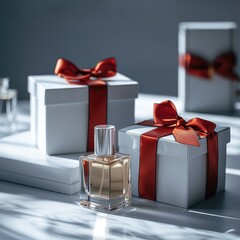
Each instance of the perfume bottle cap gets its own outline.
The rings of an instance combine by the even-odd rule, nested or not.
[[[115,153],[115,126],[111,125],[99,125],[94,127],[94,146],[95,154],[99,156],[103,156],[114,155]]]
[[[0,92],[6,92],[8,90],[9,86],[9,78],[0,78]]]

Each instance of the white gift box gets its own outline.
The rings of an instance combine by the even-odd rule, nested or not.
[[[79,154],[51,156],[45,155],[37,148],[30,143],[30,132],[26,131],[12,135],[7,137],[1,138],[0,143],[0,179],[16,183],[35,187],[53,191],[68,194],[73,194],[80,191],[80,183],[79,160],[78,162]]]
[[[188,74],[183,67],[179,66],[178,71],[178,95],[181,102],[181,107],[183,111],[187,111],[211,113],[231,113],[234,109],[235,93],[236,83],[220,75],[216,74],[215,73],[211,79],[206,79]],[[188,52],[200,56],[211,62],[218,56],[230,50],[234,51],[234,33],[237,26],[234,22],[191,22],[187,23],[181,23],[179,26],[179,43],[178,48],[179,56],[181,56]]]
[[[169,135],[159,139],[157,149],[156,178],[156,191],[157,201],[185,208],[187,208],[205,199],[206,182],[207,152],[207,143],[206,138],[200,139],[200,147],[196,147],[189,145],[180,144],[175,141],[173,135]],[[138,188],[139,164],[139,157],[140,135],[156,128],[157,127],[153,127],[138,125],[133,125],[119,130],[118,136],[119,152],[131,155],[131,168],[132,194],[139,197]],[[217,193],[225,188],[226,149],[226,145],[230,140],[230,127],[217,126],[215,130],[218,134],[218,152],[219,156],[218,163],[218,180]]]
[[[87,152],[88,120],[88,85],[76,85],[68,84],[65,79],[59,77],[54,75],[46,75],[42,76],[28,76],[28,90],[30,94],[31,130],[32,140],[45,154],[58,154],[80,152]],[[106,81],[108,89],[107,122],[109,124],[115,125],[116,130],[134,123],[134,111],[135,99],[138,94],[138,83],[119,73],[117,73],[114,77],[100,78]]]

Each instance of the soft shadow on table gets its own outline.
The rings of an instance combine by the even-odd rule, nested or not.
[[[58,240],[65,239],[130,239],[147,239],[151,240],[164,239],[168,240],[170,236],[174,239],[187,239],[192,240],[215,239],[234,240],[239,238],[232,234],[223,234],[215,232],[211,232],[204,230],[189,228],[192,226],[181,224],[174,224],[183,220],[183,216],[176,214],[174,210],[170,211],[170,215],[173,214],[172,219],[165,223],[162,220],[148,219],[152,221],[145,221],[146,215],[155,213],[155,216],[166,217],[170,208],[156,203],[147,202],[140,200],[133,203],[137,209],[132,208],[132,212],[142,209],[143,220],[132,217],[128,218],[119,216],[120,214],[115,215],[100,213],[85,209],[81,207],[77,204],[70,201],[69,203],[47,199],[47,194],[40,199],[37,189],[33,190],[31,195],[27,187],[21,186],[20,191],[14,194],[1,191],[0,196],[0,233],[1,239],[8,240],[19,240],[54,239]],[[55,194],[61,199],[62,194]],[[129,212],[125,210],[125,215],[128,216]],[[7,187],[12,188],[10,182]],[[0,186],[5,185],[0,182]]]

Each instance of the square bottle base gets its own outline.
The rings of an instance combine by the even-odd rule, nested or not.
[[[80,205],[86,208],[93,209],[91,210],[96,210],[102,212],[108,213],[112,213],[131,206],[131,199],[127,199],[127,196],[123,196],[119,198],[115,199],[103,199],[95,197],[91,197],[86,194],[86,193],[82,191],[80,195]]]

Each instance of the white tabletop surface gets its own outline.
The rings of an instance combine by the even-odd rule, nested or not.
[[[203,202],[187,210],[143,199],[133,198],[132,205],[130,209],[119,212],[115,214],[107,214],[95,212],[81,207],[78,203],[79,199],[78,194],[71,196],[6,182],[0,180],[0,239],[6,240],[47,239],[112,239],[166,239],[170,240],[183,239],[199,240],[206,239],[240,239],[240,193],[239,189],[240,181],[240,118],[188,113],[182,113],[182,116],[188,118],[197,116],[204,117],[221,124],[232,126],[232,133],[231,142],[228,147],[226,178],[226,190]],[[169,97],[157,96],[152,96],[141,94],[139,98],[136,102],[136,118],[138,121],[151,118],[153,102],[160,102],[164,99],[169,99]],[[28,103],[21,103],[18,118],[18,131],[22,131],[29,128],[29,110]],[[178,102],[176,98],[170,98],[178,107]]]

